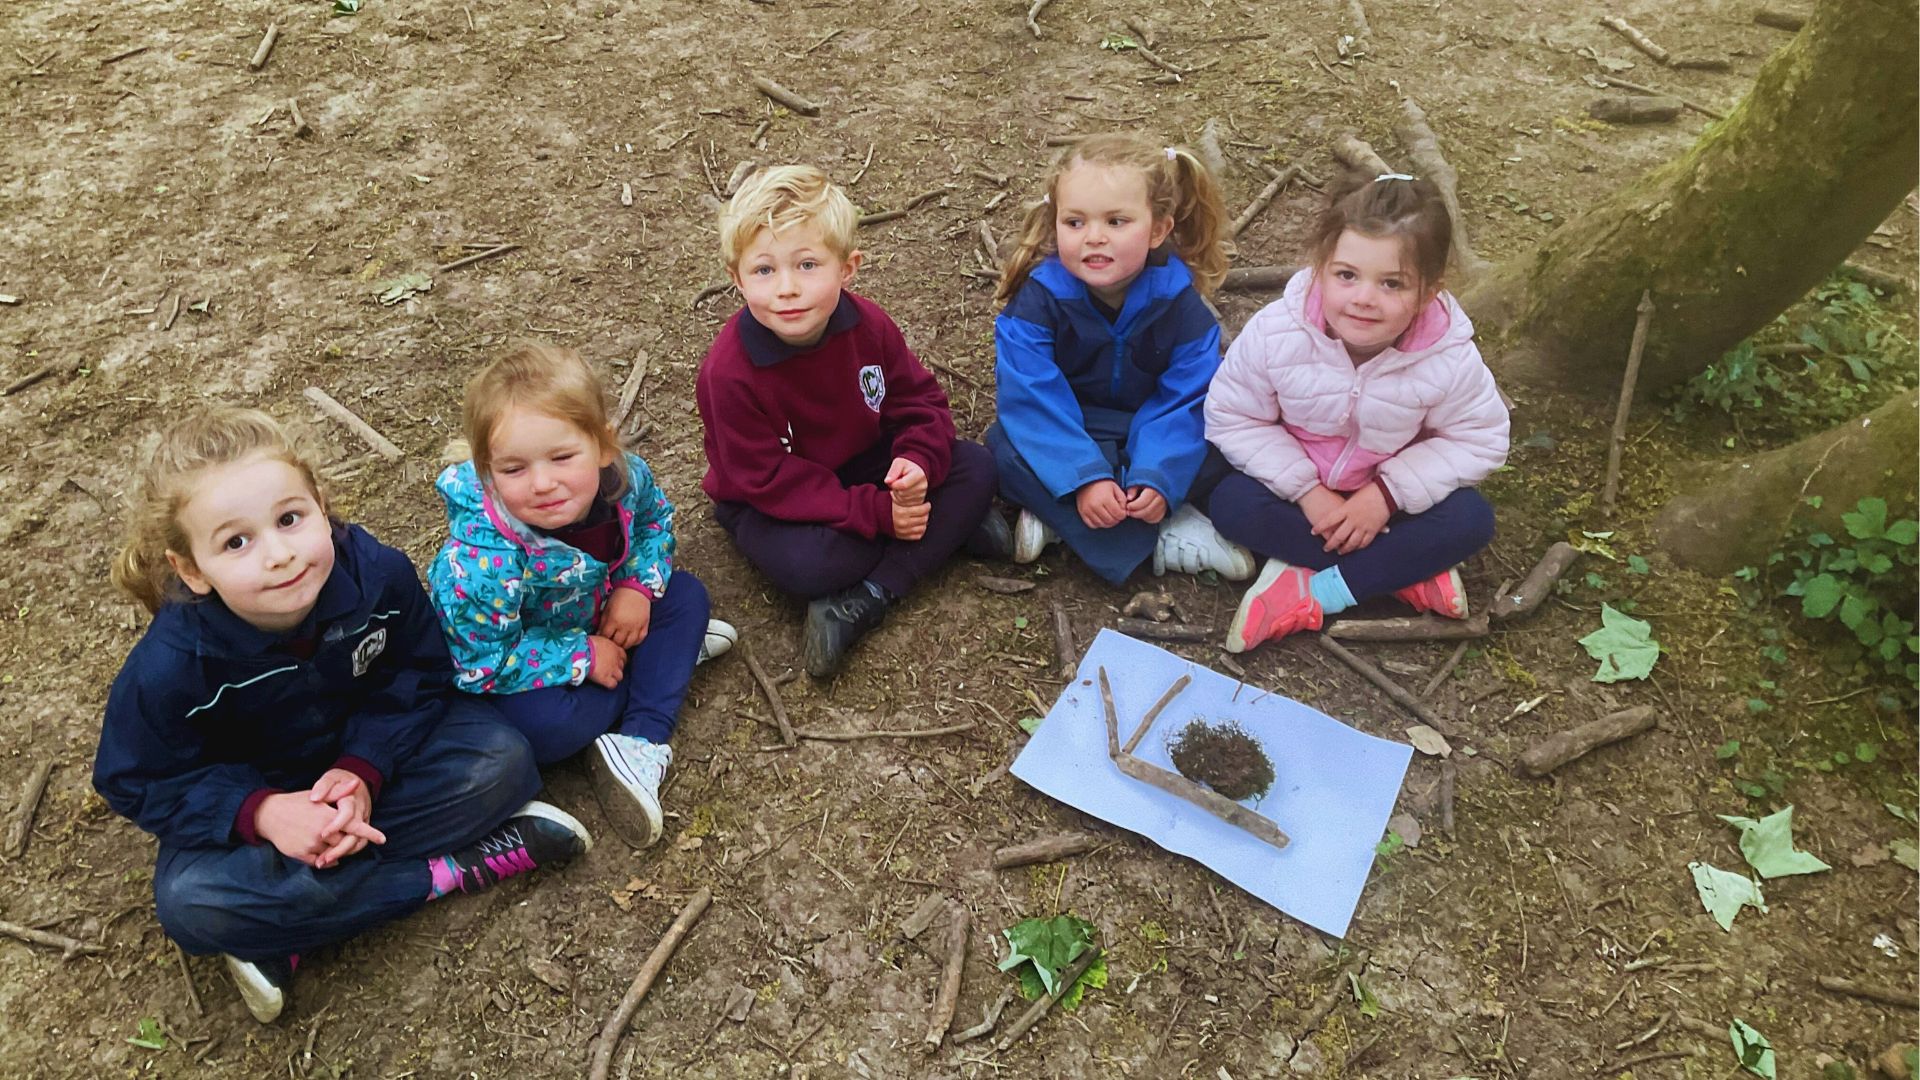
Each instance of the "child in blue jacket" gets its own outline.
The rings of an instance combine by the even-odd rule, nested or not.
[[[709,619],[709,595],[696,576],[674,567],[673,508],[641,458],[622,451],[607,418],[604,389],[593,371],[574,350],[529,344],[514,350],[477,372],[467,387],[463,420],[472,460],[447,468],[436,481],[447,507],[450,536],[428,571],[431,589],[457,669],[455,684],[469,693],[484,694],[525,734],[543,767],[589,748],[596,794],[617,834],[634,847],[648,847],[663,833],[660,789],[672,757],[670,740],[695,665],[730,648],[736,633],[727,623]]]
[[[1201,510],[1228,467],[1205,440],[1202,410],[1207,387],[1220,362],[1220,328],[1201,295],[1216,288],[1226,273],[1225,215],[1216,185],[1203,164],[1183,149],[1156,146],[1135,134],[1108,134],[1088,138],[1063,152],[1045,177],[1045,196],[1028,214],[1020,243],[1004,271],[997,297],[1006,304],[996,323],[998,421],[985,433],[1001,476],[1002,495],[1022,509],[1014,531],[1016,562],[1031,562],[1052,540],[1063,540],[1102,577],[1118,585],[1151,554],[1154,572],[1213,570],[1232,581],[1250,577],[1255,565],[1249,551],[1220,537]]]
[[[311,468],[270,418],[253,410],[215,408],[169,427],[146,469],[113,581],[155,615],[111,689],[92,781],[108,804],[160,840],[154,883],[158,920],[189,954],[223,953],[251,1013],[264,1023],[279,1016],[299,954],[401,916],[449,892],[482,890],[504,877],[583,854],[592,839],[571,815],[530,799],[541,784],[528,743],[488,705],[452,693],[450,661],[430,605],[409,559],[355,526],[331,522]]]

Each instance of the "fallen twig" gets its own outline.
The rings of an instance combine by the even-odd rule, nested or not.
[[[1034,582],[1027,580],[1006,578],[986,575],[975,578],[975,583],[990,592],[1002,595],[1015,595],[1033,590],[1036,586]]]
[[[1114,628],[1121,632],[1137,638],[1174,642],[1201,642],[1209,640],[1217,634],[1210,628],[1174,623],[1158,623],[1147,619],[1129,618],[1115,619]]]
[[[17,859],[23,855],[29,843],[32,827],[38,808],[47,786],[53,763],[50,759],[38,762],[31,772],[25,784],[6,838],[5,849],[10,858]]]
[[[1446,758],[1440,764],[1441,773],[1438,786],[1437,799],[1441,830],[1451,836],[1454,826],[1454,801],[1457,772],[1457,766],[1451,758]]]
[[[1840,275],[1848,277],[1892,295],[1904,292],[1911,288],[1907,282],[1899,277],[1853,261],[1843,263],[1837,270]]]
[[[686,904],[646,961],[615,1010],[602,1027],[592,1056],[589,1077],[593,1080],[607,1080],[615,1046],[653,983],[682,941],[712,903],[711,889],[702,888]]]
[[[1667,50],[1651,40],[1647,35],[1618,16],[1609,15],[1600,17],[1599,23],[1626,38],[1628,42],[1658,63],[1664,65],[1670,63],[1671,55]]]
[[[734,288],[731,280],[706,286],[696,294],[689,304],[689,308],[697,308],[708,299],[726,292]]]
[[[288,103],[290,115],[293,125],[293,134],[300,139],[311,135],[312,129],[304,117],[299,107],[297,100],[290,98]]]
[[[1121,749],[1123,754],[1132,754],[1145,734],[1159,715],[1192,681],[1190,675],[1182,674],[1145,713],[1140,723]]]
[[[1580,556],[1580,552],[1564,540],[1553,544],[1514,592],[1495,598],[1490,614],[1493,619],[1503,620],[1531,613],[1543,603],[1558,580]]]
[[[763,94],[778,104],[797,114],[810,117],[818,116],[821,111],[821,106],[797,94],[778,83],[761,75],[753,74],[749,78],[753,86]]]
[[[976,237],[983,256],[990,266],[997,268],[1001,262],[998,244],[986,220],[980,220],[976,226]]]
[[[1043,37],[1036,19],[1053,0],[1034,0],[1026,13],[1025,22],[1027,27],[1036,39]]]
[[[973,720],[938,728],[899,730],[842,731],[823,731],[811,729],[793,729],[791,733],[795,739],[844,742],[876,738],[898,738],[905,739],[939,737],[974,729],[977,725]],[[783,731],[783,739],[787,733]]]
[[[1479,614],[1464,620],[1450,619],[1437,616],[1396,617],[1376,619],[1343,619],[1327,623],[1325,630],[1326,635],[1341,640],[1364,641],[1436,641],[1471,640],[1486,636],[1490,632],[1487,615]]]
[[[1455,669],[1462,659],[1470,644],[1469,640],[1462,640],[1457,646],[1446,662],[1440,667],[1423,688],[1421,694],[1422,698],[1429,698]]]
[[[1720,111],[1685,98],[1641,84],[1621,79],[1611,75],[1601,75],[1601,80],[1610,86],[1652,96],[1672,98],[1688,108],[1717,120],[1726,120],[1726,114]]]
[[[1286,848],[1290,841],[1286,834],[1271,820],[1177,773],[1144,762],[1119,748],[1117,712],[1106,671],[1103,666],[1099,671],[1100,686],[1107,730],[1110,758],[1123,774],[1185,800],[1280,850]]]
[[[436,274],[445,274],[461,268],[519,250],[520,246],[516,243],[503,243],[461,258],[436,268]]]
[[[1525,777],[1541,777],[1570,762],[1598,748],[1658,726],[1655,706],[1648,705],[1620,711],[1549,737],[1523,753],[1516,764],[1516,772]]]
[[[279,36],[279,28],[277,24],[269,24],[259,44],[248,65],[251,70],[258,71],[265,66]]]
[[[1052,617],[1059,671],[1059,677],[1063,679],[1071,678],[1077,667],[1077,651],[1072,630],[1068,616],[1063,606],[1057,601],[1051,605]]]
[[[178,942],[172,942],[173,946],[180,967],[190,1003],[196,1016],[205,1017],[205,1010],[197,992],[188,963],[186,955]]]
[[[930,927],[934,919],[948,904],[947,898],[939,892],[929,894],[901,925],[898,936],[906,940],[913,940]]]
[[[1283,289],[1292,276],[1301,269],[1296,266],[1256,266],[1229,269],[1221,286],[1224,291],[1277,291]]]
[[[1637,316],[1625,369],[1610,442],[1606,476],[1601,501],[1602,514],[1610,518],[1615,512],[1625,436],[1643,353],[1654,308],[1648,291],[1644,291],[1636,308]]]
[[[992,869],[1001,870],[1038,863],[1052,862],[1083,854],[1099,846],[1102,840],[1091,834],[1077,832],[1053,836],[997,849],[993,854]]]
[[[923,1040],[928,1050],[938,1050],[951,1026],[961,984],[971,919],[970,912],[958,903],[949,906],[948,951],[928,1030]]]
[[[621,430],[635,403],[649,366],[649,356],[645,350],[640,350],[632,362],[629,373],[624,381],[617,407],[611,421],[612,427],[616,433]]]
[[[1091,947],[1061,975],[1054,990],[1036,1001],[1019,1017],[995,1043],[995,1051],[1003,1052],[1032,1027],[1052,1008],[1055,1003],[1071,989],[1102,954],[1102,950],[1097,947]]]
[[[768,701],[784,745],[789,748],[796,745],[797,735],[790,722],[783,699],[776,685],[758,661],[750,644],[742,642],[742,654],[750,673]]]
[[[1588,114],[1595,120],[1618,125],[1672,122],[1676,120],[1685,106],[1679,99],[1665,96],[1648,96],[1632,97],[1615,96],[1598,98],[1588,104]]]
[[[1387,165],[1370,144],[1350,132],[1335,137],[1330,148],[1335,159],[1348,169],[1364,175],[1369,178],[1396,171]]]
[[[98,62],[100,67],[106,67],[149,51],[152,46],[148,45],[142,45],[128,49],[105,58]]]
[[[857,224],[863,227],[902,218],[921,205],[945,194],[947,188],[939,187],[922,193],[913,197],[903,206],[897,209],[866,214],[860,217]]]
[[[1458,175],[1443,154],[1437,137],[1420,105],[1410,96],[1401,101],[1405,122],[1397,127],[1397,132],[1415,169],[1438,187],[1453,224],[1453,237],[1463,272],[1471,274],[1484,268],[1486,263],[1473,249],[1468,239],[1458,196]]]
[[[49,363],[21,377],[0,390],[0,396],[9,396],[34,386],[68,365],[63,363]]]
[[[1145,43],[1136,41],[1134,51],[1154,66],[1174,76],[1176,81],[1182,77],[1192,73],[1192,69],[1182,67],[1160,56]]]
[[[81,953],[92,954],[104,952],[105,946],[80,941],[70,937],[34,929],[7,921],[0,921],[0,933],[31,943],[61,948],[64,960]]]
[[[1293,178],[1297,171],[1294,167],[1274,172],[1270,181],[1253,199],[1232,222],[1229,232],[1231,237],[1237,238],[1259,213],[1265,209]]]
[[[1013,999],[1016,991],[1011,987],[1007,987],[996,1001],[983,1011],[983,1018],[981,1023],[952,1035],[949,1041],[953,1044],[963,1043],[988,1034],[992,1032],[1005,1008]]]
[[[304,392],[304,396],[321,411],[350,429],[379,454],[391,460],[398,460],[405,456],[403,451],[321,388],[310,385]]]
[[[1355,654],[1330,637],[1323,634],[1315,638],[1323,648],[1383,691],[1395,702],[1429,726],[1447,736],[1455,736],[1457,732],[1416,697],[1402,687],[1369,661]]]
[[[1804,15],[1782,9],[1763,7],[1754,12],[1753,20],[1756,24],[1790,32],[1797,32],[1803,28],[1806,20]]]
[[[1816,981],[1820,987],[1831,992],[1910,1010],[1915,1007],[1916,999],[1914,994],[1837,977],[1820,975]]]

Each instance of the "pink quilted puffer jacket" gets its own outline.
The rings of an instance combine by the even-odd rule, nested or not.
[[[1210,386],[1205,409],[1207,437],[1234,467],[1258,480],[1282,498],[1297,501],[1318,483],[1341,492],[1356,491],[1379,476],[1401,510],[1420,514],[1458,488],[1476,484],[1505,462],[1509,441],[1509,414],[1473,341],[1472,324],[1450,294],[1442,292],[1421,312],[1398,342],[1356,368],[1342,343],[1326,331],[1313,274],[1300,272],[1291,279],[1283,296],[1257,313],[1234,340]]]

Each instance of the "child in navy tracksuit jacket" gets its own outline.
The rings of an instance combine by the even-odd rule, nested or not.
[[[160,840],[154,883],[157,914],[166,932],[191,954],[224,953],[249,1008],[262,1022],[278,1017],[298,954],[397,918],[450,891],[477,891],[515,873],[574,857],[591,844],[577,820],[531,798],[541,784],[526,740],[486,704],[451,693],[452,665],[435,616],[409,559],[354,526],[330,522],[310,469],[270,418],[250,410],[222,408],[182,420],[167,431],[146,472],[126,547],[114,566],[113,581],[155,614],[111,688],[93,780],[108,804]]]
[[[1161,148],[1133,135],[1101,135],[1063,152],[1046,179],[1046,196],[1028,215],[1022,239],[1004,274],[998,297],[1007,304],[996,321],[998,420],[985,435],[998,469],[1002,494],[1023,510],[1014,529],[1014,560],[1031,562],[1048,542],[1061,538],[1102,577],[1118,585],[1152,555],[1154,572],[1213,570],[1235,581],[1252,575],[1252,555],[1219,537],[1200,510],[1227,467],[1204,439],[1203,401],[1220,359],[1220,328],[1201,296],[1225,275],[1223,215],[1216,187],[1203,165],[1184,150]]]

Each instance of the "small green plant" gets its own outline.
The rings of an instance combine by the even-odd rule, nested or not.
[[[1781,590],[1781,595],[1799,598],[1801,614],[1810,619],[1839,623],[1857,643],[1860,658],[1871,668],[1903,680],[1909,687],[1920,680],[1920,636],[1915,636],[1915,625],[1908,618],[1916,591],[1916,563],[1920,561],[1920,523],[1911,518],[1889,521],[1888,503],[1881,498],[1866,498],[1841,516],[1846,535],[1840,539],[1820,530],[1806,530],[1768,558],[1769,566],[1783,565],[1792,571],[1792,581]],[[1818,496],[1806,500],[1817,509]]]

